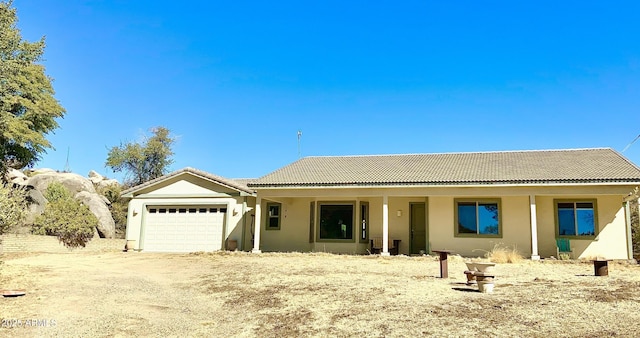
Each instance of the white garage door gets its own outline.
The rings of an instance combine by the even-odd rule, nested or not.
[[[214,251],[222,249],[224,223],[226,212],[226,206],[148,206],[146,210],[144,232],[143,250],[158,252],[181,252]]]

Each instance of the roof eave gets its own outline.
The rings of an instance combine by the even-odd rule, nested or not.
[[[133,187],[126,190],[121,193],[121,198],[133,198],[137,192],[154,186],[175,177],[186,174],[191,175],[233,190],[237,191],[244,196],[255,196],[255,191],[249,188],[245,189],[239,186],[234,186],[215,178],[213,174],[208,174],[193,168],[188,167],[178,170],[152,180]]]
[[[506,187],[547,186],[602,186],[607,185],[626,186],[640,185],[640,179],[634,181],[620,180],[571,181],[554,180],[552,181],[496,181],[456,182],[356,182],[334,183],[289,183],[267,184],[251,184],[250,188],[257,190],[264,189],[318,189],[333,188],[337,189],[352,188],[403,188],[448,187],[454,188],[461,187]]]

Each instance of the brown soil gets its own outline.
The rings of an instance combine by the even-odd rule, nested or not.
[[[275,337],[304,336],[499,336],[570,337],[637,336],[640,319],[640,266],[624,263],[611,263],[608,277],[594,277],[591,262],[529,262],[498,265],[495,291],[491,294],[478,293],[475,287],[465,285],[463,258],[450,258],[450,279],[440,279],[437,259],[430,257],[389,257],[318,254],[266,254],[228,253],[206,254],[154,254],[129,252],[93,254],[83,253],[3,255],[0,267],[0,289],[26,289],[26,296],[0,299],[0,336],[258,336]]]

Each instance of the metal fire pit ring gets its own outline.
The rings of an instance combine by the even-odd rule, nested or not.
[[[0,290],[0,295],[1,293],[3,297],[14,297],[23,296],[26,294],[26,290]]]

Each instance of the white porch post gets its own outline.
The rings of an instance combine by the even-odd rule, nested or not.
[[[261,253],[261,251],[259,247],[260,245],[260,240],[261,218],[261,197],[258,196],[256,199],[255,214],[255,219],[254,240],[252,253]]]
[[[531,234],[531,241],[532,251],[531,260],[540,260],[540,257],[538,251],[537,225],[536,206],[535,195],[529,195],[530,203],[530,212]]]
[[[390,254],[388,250],[388,232],[389,234],[388,228],[389,224],[388,201],[388,196],[384,194],[383,199],[383,213],[382,218],[383,224],[382,222],[383,228],[383,246],[381,254],[383,256],[389,256]]]

